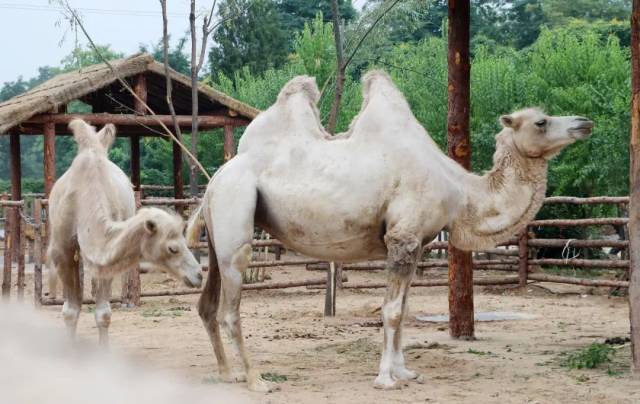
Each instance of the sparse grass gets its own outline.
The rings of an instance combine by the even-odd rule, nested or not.
[[[164,311],[160,309],[148,309],[141,312],[142,317],[179,317],[183,315],[185,308],[179,307],[169,308]]]
[[[561,276],[567,276],[579,278],[590,279],[598,278],[604,275],[608,272],[606,269],[594,268],[580,268],[578,269],[570,267],[565,267],[551,266],[549,267],[543,267],[542,271],[547,274]]]
[[[271,381],[271,382],[280,383],[288,380],[287,376],[278,374],[276,373],[268,372],[266,373],[262,373],[261,376],[264,380]]]
[[[467,353],[473,354],[481,356],[486,356],[494,354],[490,351],[481,351],[470,348],[467,351]]]
[[[605,363],[610,363],[616,350],[612,347],[606,344],[598,343],[594,343],[589,346],[581,350],[568,354],[566,358],[561,363],[562,366],[572,369],[594,369]]]

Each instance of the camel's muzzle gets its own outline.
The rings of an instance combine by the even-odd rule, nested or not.
[[[592,130],[594,125],[592,121],[591,121],[586,118],[578,118],[574,120],[576,121],[576,125],[570,128],[569,129],[569,134],[576,139],[584,139],[588,137],[592,134]]]
[[[184,283],[189,287],[193,288],[197,288],[201,286],[203,278],[202,274],[198,273],[195,280],[190,279],[188,276],[184,276],[183,279]]]

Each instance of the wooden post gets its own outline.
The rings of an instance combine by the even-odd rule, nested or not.
[[[331,317],[335,316],[336,290],[336,266],[334,262],[329,262],[329,268],[327,271],[327,279],[325,297],[325,302],[324,315],[327,317]]]
[[[122,289],[121,294],[122,306],[130,308],[135,307],[140,305],[141,285],[140,271],[137,265],[122,275]],[[140,199],[141,192],[135,190],[136,208],[140,208],[141,204]]]
[[[3,280],[2,285],[2,299],[7,301],[10,297],[12,263],[12,254],[13,244],[12,240],[13,236],[11,226],[7,224],[9,220],[13,215],[13,207],[5,207],[4,212],[6,221],[5,232],[4,255]]]
[[[10,144],[11,196],[11,200],[18,201],[22,199],[21,178],[21,158],[20,133],[12,133],[10,136]],[[19,209],[14,209],[11,219],[11,225],[13,229],[14,238],[12,255],[15,262],[18,262],[21,254],[19,241],[21,237],[20,232],[21,228],[20,223],[21,222]]]
[[[224,160],[225,162],[231,159],[236,153],[235,142],[233,130],[233,126],[229,125],[224,125]]]
[[[631,334],[632,370],[636,375],[640,375],[640,0],[633,0],[631,23],[631,55],[632,93],[631,116],[630,153],[630,190],[629,221],[628,225],[629,233],[630,272],[629,295]]]
[[[130,135],[130,159],[131,181],[134,187],[134,191],[140,191],[141,180],[140,173],[140,139],[139,135]]]
[[[140,138],[138,134],[130,136],[131,172],[131,181],[134,187],[134,190],[139,191],[141,183],[140,176]],[[147,102],[147,84],[145,74],[139,74],[136,78],[134,89],[137,96],[145,103]],[[136,115],[146,115],[146,110],[144,104],[136,98],[134,98],[134,108]]]
[[[449,156],[468,170],[470,169],[471,154],[469,128],[470,102],[470,68],[469,49],[470,27],[470,0],[449,0],[448,21],[448,148]],[[471,253],[462,251],[449,244],[449,307],[450,315],[449,328],[450,334],[453,338],[474,339],[473,273]]]
[[[34,229],[34,250],[35,254],[34,273],[34,303],[38,308],[42,303],[42,264],[43,260],[42,253],[42,218],[41,214],[42,210],[42,203],[40,199],[35,199],[33,207]]]
[[[524,287],[527,285],[528,269],[528,228],[526,227],[519,236],[518,247],[518,255],[519,259],[518,263],[519,281],[519,287]]]
[[[183,164],[182,151],[181,147],[175,142],[172,142],[173,150],[173,165],[174,187],[174,199],[183,199],[184,195],[182,169]],[[175,205],[176,211],[180,214],[182,214],[184,207],[181,205]],[[178,141],[182,141],[181,137]]]
[[[17,298],[20,303],[24,300],[25,272],[25,256],[26,236],[25,232],[26,228],[26,223],[20,214],[23,208],[24,207],[17,207],[16,210],[17,214],[16,221],[16,227],[18,230],[19,238],[15,239],[17,246],[18,255],[17,264],[18,268],[17,275]]]
[[[45,197],[48,198],[56,178],[55,157],[55,124],[52,122],[46,122],[44,125],[44,135],[43,144],[44,154],[43,158],[44,168],[44,183]]]

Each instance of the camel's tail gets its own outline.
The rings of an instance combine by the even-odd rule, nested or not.
[[[191,215],[188,222],[186,233],[186,237],[189,247],[195,247],[200,240],[200,235],[202,234],[202,230],[205,225],[203,210],[205,199],[203,200],[195,211]]]

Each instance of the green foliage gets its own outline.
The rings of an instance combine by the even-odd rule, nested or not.
[[[600,343],[594,343],[589,346],[579,351],[570,354],[561,362],[562,366],[572,369],[593,369],[604,363],[610,363],[616,351],[615,349],[609,345]]]
[[[303,32],[296,37],[294,44],[295,54],[300,60],[305,69],[305,73],[316,78],[317,84],[321,87],[329,77],[335,70],[335,44],[333,34],[333,23],[324,23],[322,13],[318,13],[312,23],[305,23]]]
[[[168,63],[171,68],[185,75],[190,75],[191,67],[190,56],[185,53],[185,47],[187,43],[187,37],[186,35],[179,39],[178,43],[172,48],[169,41],[168,58]],[[164,63],[163,47],[163,40],[161,39],[150,47],[144,44],[140,45],[140,51],[151,54],[155,60],[161,63]]]
[[[305,25],[319,14],[323,17],[323,22],[330,22],[332,19],[331,4],[330,0],[277,0],[276,2],[278,11],[281,17],[282,26],[290,39],[302,30]],[[338,0],[338,7],[341,20],[347,22],[351,21],[357,16],[351,0]]]
[[[235,72],[247,66],[252,73],[260,73],[270,68],[276,68],[281,66],[285,63],[288,50],[285,33],[281,25],[281,18],[273,2],[266,0],[225,0],[219,4],[219,18],[224,21],[216,30],[213,35],[214,44],[209,53],[209,64],[211,72],[215,75],[223,73],[230,78]]]

